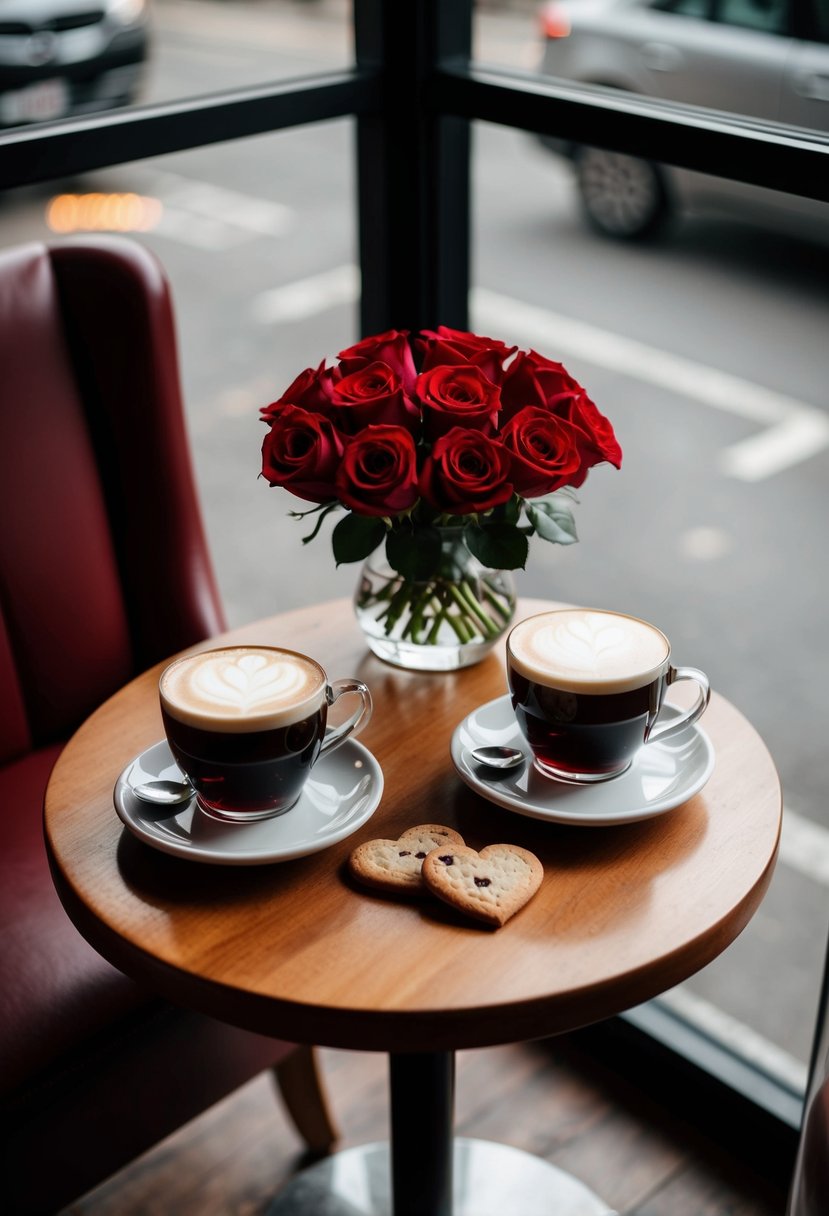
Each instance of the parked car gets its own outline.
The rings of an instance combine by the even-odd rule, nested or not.
[[[610,86],[644,95],[829,132],[829,3],[825,0],[549,0],[540,13],[543,41],[542,72],[568,81]],[[718,210],[820,236],[829,235],[829,204],[800,199],[777,192],[649,162],[614,152],[542,137],[544,144],[573,163],[582,207],[589,223],[604,234],[625,239],[645,238],[659,232],[671,215],[685,211]]]
[[[0,0],[0,126],[9,127],[129,104],[137,98],[148,50],[148,0]]]

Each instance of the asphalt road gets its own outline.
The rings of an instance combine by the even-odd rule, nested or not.
[[[825,249],[744,225],[697,218],[681,226],[666,244],[638,250],[591,237],[581,225],[567,171],[526,135],[484,126],[475,131],[474,327],[562,359],[613,422],[626,454],[621,472],[598,467],[584,486],[577,515],[581,543],[563,550],[537,541],[518,584],[523,593],[617,608],[653,619],[672,637],[676,661],[704,667],[715,686],[755,723],[779,765],[789,813],[782,857],[769,897],[742,939],[679,994],[741,1045],[756,1030],[758,1057],[784,1075],[799,1075],[808,1051],[826,937],[829,823],[822,768],[826,723],[823,699],[829,676],[825,526],[829,461],[826,343],[829,323]],[[172,282],[178,314],[183,375],[196,467],[222,591],[233,624],[353,589],[357,570],[333,567],[327,534],[303,547],[304,528],[286,515],[295,502],[258,479],[260,406],[275,398],[298,372],[356,340],[354,200],[351,123],[342,120],[95,173],[72,186],[76,191],[135,191],[164,203],[160,223],[137,237],[160,255]],[[156,0],[156,46],[147,84],[148,100],[196,94],[348,62],[346,8],[337,0],[275,4],[214,0]],[[525,7],[511,12],[491,5],[480,14],[476,42],[487,58],[531,69],[534,58],[534,22]],[[47,237],[47,189],[12,192],[0,205],[0,246]]]

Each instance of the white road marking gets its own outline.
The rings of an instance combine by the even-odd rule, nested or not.
[[[359,291],[360,277],[358,268],[353,265],[344,265],[328,271],[264,292],[253,300],[252,311],[253,319],[262,324],[272,324],[304,320],[316,315],[332,307],[356,301]]]
[[[744,1023],[703,998],[690,991],[685,985],[663,993],[658,999],[658,1003],[665,1006],[684,1018],[696,1028],[708,1033],[715,1041],[749,1063],[759,1067],[772,1077],[796,1090],[805,1091],[808,1074],[807,1065]]]
[[[829,446],[829,417],[817,408],[744,379],[589,324],[483,289],[472,292],[476,327],[491,330],[502,337],[506,333],[545,348],[577,355],[597,366],[647,382],[766,427],[765,431],[724,449],[719,456],[720,469],[725,475],[750,482],[766,478],[814,455]]]
[[[143,171],[139,168],[135,170],[137,180],[144,179],[143,192],[160,199],[163,209],[160,221],[153,232],[196,248],[220,252],[262,237],[282,237],[289,233],[295,223],[295,212],[285,204],[252,196],[227,188],[166,171]]]
[[[490,332],[550,351],[576,356],[602,368],[652,384],[764,427],[761,432],[724,449],[718,456],[722,474],[749,482],[764,479],[807,459],[829,446],[829,417],[818,408],[736,376],[575,319],[479,287],[472,292],[473,327],[479,332]],[[359,271],[351,264],[261,294],[253,303],[253,317],[263,324],[305,319],[334,306],[354,301],[358,292]]]
[[[681,555],[693,561],[708,561],[721,559],[734,549],[734,540],[727,532],[720,528],[709,526],[699,526],[687,530],[680,535],[678,545]]]

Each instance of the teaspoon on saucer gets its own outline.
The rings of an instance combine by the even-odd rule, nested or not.
[[[159,779],[149,781],[132,787],[132,791],[140,800],[162,805],[177,805],[188,801],[194,796],[194,789],[188,781],[163,780]]]
[[[477,762],[493,768],[507,770],[525,764],[527,759],[525,753],[519,749],[497,745],[490,745],[470,749],[470,755]]]

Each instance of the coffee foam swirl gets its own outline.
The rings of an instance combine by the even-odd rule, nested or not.
[[[325,698],[325,676],[315,663],[296,653],[263,647],[240,647],[209,651],[174,662],[161,676],[160,691],[162,704],[170,715],[187,724],[224,732],[272,729],[299,721],[319,708]]]
[[[653,679],[666,662],[670,652],[668,641],[658,629],[636,618],[598,610],[567,609],[533,617],[515,627],[509,638],[509,650],[514,668],[527,678],[548,686],[595,693],[624,691],[639,687]]]

